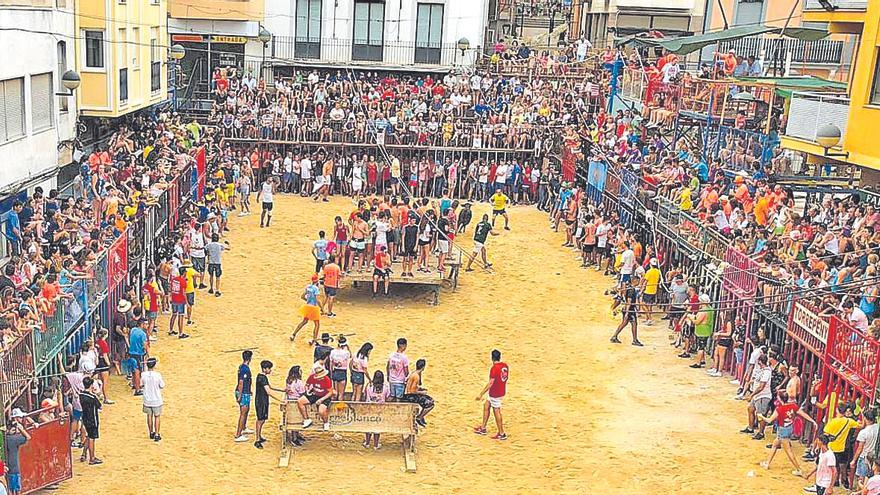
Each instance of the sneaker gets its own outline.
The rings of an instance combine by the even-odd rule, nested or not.
[[[475,434],[484,435],[488,434],[487,433],[487,431],[485,428],[481,427],[477,426],[479,427],[474,427],[473,431],[474,431]]]
[[[712,377],[722,377],[723,375],[723,373],[719,371],[716,371],[713,373],[708,374]]]
[[[817,486],[815,485],[809,485],[811,486],[804,487],[803,490],[805,492],[812,493],[816,493],[817,491]]]
[[[499,433],[490,437],[491,439],[500,440],[507,440],[508,436],[504,433]]]
[[[763,433],[759,432],[752,436],[753,441],[754,440],[763,440],[765,437]]]
[[[797,477],[803,477],[803,472],[800,470],[793,470],[791,474]]]
[[[717,370],[716,368],[712,368],[707,370],[707,374],[711,375],[712,374],[716,372]]]
[[[183,333],[184,334],[180,334],[178,338],[181,339],[189,338],[190,336],[189,334]]]
[[[310,427],[313,423],[314,422],[310,419],[305,419],[302,424],[302,426],[304,429]]]
[[[155,439],[156,435],[156,433],[154,432],[150,432],[149,437],[151,439]]]
[[[739,380],[734,378],[735,379],[730,380],[729,384],[738,385],[740,384]]]
[[[245,428],[243,431],[243,434],[248,435],[246,434],[251,434],[255,433],[255,431],[249,428]]]
[[[156,443],[157,442],[161,441],[161,436],[159,434],[155,434],[155,435],[153,439]]]
[[[250,439],[245,435],[243,434],[234,439],[234,441],[239,443],[246,442]]]
[[[212,288],[208,290],[209,295],[210,294],[214,294],[214,292],[213,288]]]
[[[763,468],[765,469],[769,469],[769,465],[767,461],[761,461],[759,465]]]
[[[743,428],[745,429],[740,430],[740,433],[748,434],[752,434],[754,433],[754,429],[750,427]]]
[[[323,426],[323,431],[329,431],[330,429],[330,424],[328,423],[324,423]]]
[[[637,340],[636,340],[632,342],[633,347],[634,346],[643,347],[644,345],[644,344]]]
[[[258,440],[259,441],[254,442],[254,446],[259,449],[263,449],[262,442]]]

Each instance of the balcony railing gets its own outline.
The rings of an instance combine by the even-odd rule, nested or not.
[[[789,38],[776,38],[755,36],[726,41],[721,43],[721,52],[726,52],[731,49],[735,49],[737,54],[744,57],[752,56],[765,61],[764,66],[765,74],[773,59],[786,60],[791,52],[791,61],[796,63],[819,64],[840,64],[843,57],[845,42],[838,40],[824,39],[816,41],[807,41]]]
[[[451,66],[463,63],[465,58],[453,43],[418,43],[411,41],[395,41],[385,40],[383,44],[374,46],[355,42],[351,39],[329,38],[300,38],[289,36],[274,36],[271,46],[271,54],[275,59],[302,60],[312,60],[324,62],[371,62],[392,65],[428,65]]]
[[[831,0],[832,5],[836,6],[839,10],[866,10],[868,2],[865,0]],[[822,5],[819,0],[807,0],[805,5],[804,10],[826,10]]]
[[[788,121],[785,133],[788,136],[805,140],[815,142],[818,128],[826,124],[833,124],[841,130],[841,141],[845,135],[849,111],[849,98],[836,94],[828,94],[805,92],[794,92],[792,96],[791,101]]]

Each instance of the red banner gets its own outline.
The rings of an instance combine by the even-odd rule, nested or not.
[[[19,456],[21,475],[22,493],[27,494],[59,482],[72,478],[72,467],[70,441],[70,425],[67,417],[41,424],[38,428],[29,431],[32,438],[19,449]]]
[[[169,196],[169,212],[168,227],[170,231],[176,226],[178,214],[178,210],[180,201],[180,191],[179,184],[181,181],[182,176],[178,176],[166,192]]]
[[[127,259],[127,235],[122,235],[111,246],[108,252],[107,268],[108,274],[108,285],[111,292],[121,282],[125,280],[128,268]]]
[[[201,199],[201,191],[204,191],[206,187],[206,151],[203,145],[198,150],[195,155],[198,175],[198,183],[199,199]]]

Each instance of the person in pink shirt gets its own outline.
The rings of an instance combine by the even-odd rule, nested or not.
[[[369,355],[373,348],[372,344],[368,342],[363,344],[354,357],[350,361],[349,367],[351,372],[352,392],[352,401],[358,402],[364,399],[364,389],[365,379],[368,375],[368,365]]]
[[[302,379],[301,367],[297,365],[290,367],[284,391],[286,400],[290,403],[294,403],[302,396],[306,393],[306,386]],[[290,435],[290,442],[300,447],[304,443],[305,439],[300,433],[295,431],[287,433]]]
[[[409,361],[405,353],[407,346],[407,341],[404,337],[397,340],[397,351],[392,353],[389,357],[386,368],[391,394],[394,398],[400,399],[404,395],[406,379],[409,374]]]
[[[366,402],[375,403],[384,403],[392,399],[391,392],[389,384],[385,382],[385,376],[381,370],[376,370],[372,379],[371,383],[366,386]],[[367,449],[372,441],[374,449],[378,450],[381,446],[379,439],[380,435],[377,433],[366,433],[363,445]]]

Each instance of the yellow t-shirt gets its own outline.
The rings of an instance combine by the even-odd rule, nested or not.
[[[493,206],[493,210],[497,211],[506,209],[505,208],[508,200],[507,196],[502,193],[496,193],[492,195],[491,199]]]
[[[836,453],[840,453],[844,451],[846,446],[846,440],[850,430],[859,425],[856,421],[850,418],[842,417],[837,417],[826,423],[823,432],[829,435],[836,436],[834,440],[828,444],[829,449]]]
[[[194,280],[194,276],[198,273],[191,267],[187,267],[185,272],[186,282],[185,293],[194,293],[195,291]]]
[[[684,211],[688,211],[692,209],[693,205],[692,196],[692,191],[686,187],[682,189],[679,197],[680,199],[680,209]]]
[[[652,267],[645,273],[644,277],[646,282],[645,289],[645,294],[654,295],[657,293],[659,283],[661,276],[661,272],[657,267]]]

